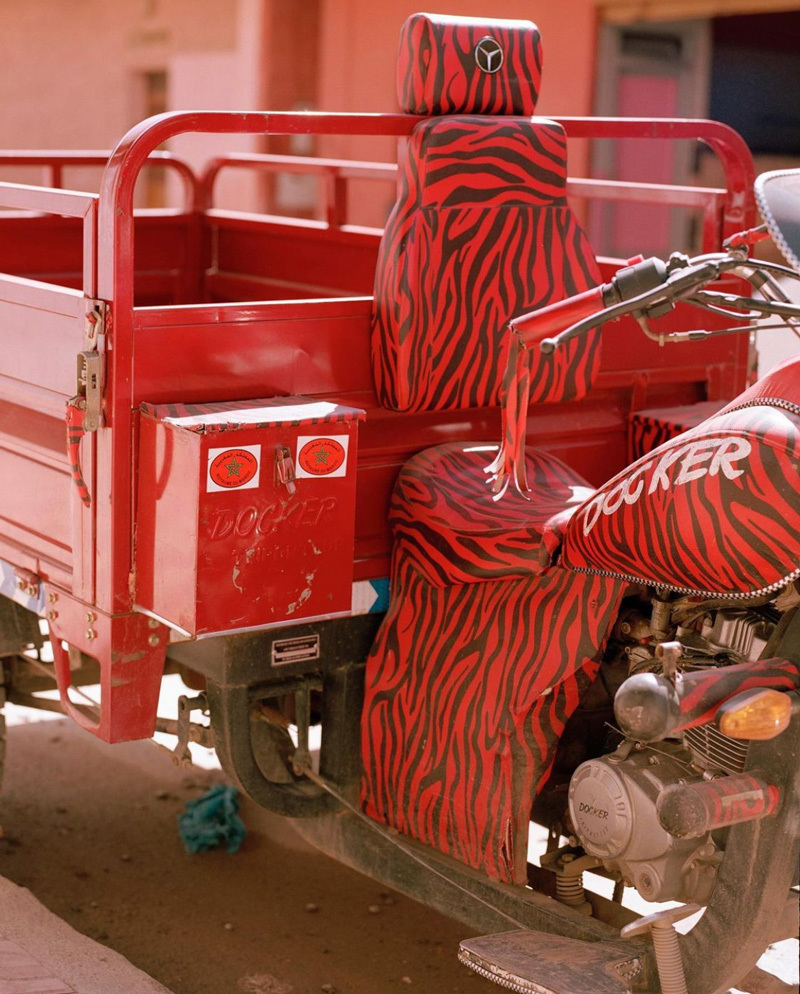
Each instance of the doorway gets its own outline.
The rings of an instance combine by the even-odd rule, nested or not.
[[[598,43],[598,68],[595,112],[601,116],[634,117],[707,117],[709,106],[709,71],[711,59],[711,30],[709,20],[698,20],[622,25],[601,25]],[[663,255],[674,249],[691,250],[696,237],[698,221],[685,209],[646,204],[595,205],[590,213],[589,231],[593,243],[602,253],[624,258],[640,253]],[[592,170],[594,177],[657,183],[689,183],[695,171],[696,151],[691,142],[650,141],[627,139],[593,143]]]

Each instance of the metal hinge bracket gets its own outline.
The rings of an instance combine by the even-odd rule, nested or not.
[[[84,350],[89,351],[97,351],[100,338],[106,333],[106,319],[108,307],[105,301],[93,299],[88,299],[86,317],[84,327]]]

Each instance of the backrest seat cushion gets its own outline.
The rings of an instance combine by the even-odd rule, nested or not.
[[[591,247],[566,201],[566,139],[562,127],[546,119],[457,117],[430,119],[416,126],[400,159],[400,192],[386,226],[377,264],[372,332],[373,367],[378,397],[384,407],[402,412],[498,405],[509,345],[505,325],[514,316],[585,290],[601,281]],[[577,346],[561,351],[554,361],[532,351],[532,384],[542,379],[544,363],[574,361]],[[538,402],[563,402],[574,398],[563,385],[575,385],[575,378],[547,375],[546,379],[560,385],[556,395],[535,396]],[[596,350],[600,336],[591,336],[579,343],[584,364],[592,365],[584,350]]]
[[[403,25],[400,41],[397,72],[397,93],[400,106],[404,113],[423,115],[453,114],[518,115],[530,116],[534,113],[541,79],[542,59],[541,39],[538,29],[531,21],[457,17],[419,13],[410,16]]]

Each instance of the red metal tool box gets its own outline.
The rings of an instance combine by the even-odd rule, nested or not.
[[[365,415],[361,410],[302,396],[222,403],[142,405],[136,539],[136,590],[138,606],[191,637],[341,614],[350,610],[355,520],[355,488],[358,423]]]

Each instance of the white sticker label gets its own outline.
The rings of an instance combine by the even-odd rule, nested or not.
[[[299,436],[297,442],[295,473],[297,478],[329,478],[344,477],[347,471],[349,435],[318,435]]]
[[[230,446],[222,448],[212,448],[208,450],[207,475],[206,492],[226,492],[234,490],[254,489],[258,487],[260,479],[261,445],[248,445],[246,446]]]

